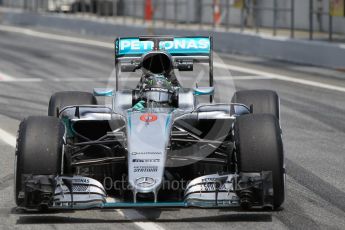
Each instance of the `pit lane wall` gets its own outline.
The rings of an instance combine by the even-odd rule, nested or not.
[[[28,12],[11,10],[2,8],[0,11],[0,23],[9,25],[22,26],[39,27],[77,32],[83,34],[107,36],[115,37],[118,36],[135,36],[149,34],[185,35],[213,35],[214,39],[214,49],[216,52],[254,56],[268,58],[302,64],[306,64],[336,69],[345,69],[345,44],[333,43],[318,41],[311,41],[299,39],[293,39],[282,37],[276,37],[246,33],[199,30],[197,26],[193,29],[168,28],[156,27],[153,30],[150,25],[143,25],[139,24],[127,25],[116,24],[99,19],[92,20],[71,15],[43,14],[39,14]]]

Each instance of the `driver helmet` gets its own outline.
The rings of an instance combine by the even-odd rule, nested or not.
[[[146,76],[145,77],[142,87],[142,93],[145,98],[149,101],[164,103],[170,102],[172,96],[174,92],[174,89],[172,84],[164,75],[160,74],[150,74]]]

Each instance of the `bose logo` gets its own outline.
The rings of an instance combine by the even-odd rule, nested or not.
[[[160,162],[160,159],[133,159],[132,162],[148,163],[153,163]]]

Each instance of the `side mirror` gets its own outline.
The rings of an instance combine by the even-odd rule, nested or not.
[[[198,96],[205,95],[213,95],[214,93],[214,87],[198,87],[193,89],[194,91],[194,95]]]
[[[176,68],[180,71],[193,71],[193,60],[177,60],[175,64],[175,68]]]
[[[238,104],[230,104],[231,108],[230,113],[234,115],[241,116],[239,115],[250,114],[251,112],[251,110],[249,108],[244,105]]]
[[[140,64],[136,63],[132,63],[128,62],[129,63],[121,63],[121,72],[134,72],[139,68]]]
[[[109,97],[113,96],[114,89],[110,88],[94,88],[93,92],[94,96],[102,96]]]

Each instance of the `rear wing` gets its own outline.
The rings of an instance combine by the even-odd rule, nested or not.
[[[213,40],[211,36],[189,36],[185,37],[169,36],[144,36],[140,37],[132,37],[116,38],[115,43],[115,59],[116,81],[118,83],[119,66],[122,62],[131,63],[140,62],[142,55],[154,50],[164,50],[172,56],[174,63],[182,63],[192,61],[207,63],[209,63],[209,82],[210,86],[213,86]],[[118,84],[116,84],[116,90],[118,90]]]
[[[117,38],[115,42],[115,54],[116,58],[127,57],[140,57],[144,54],[153,50],[154,50],[154,43],[158,41],[158,50],[164,50],[174,57],[178,57],[195,56],[196,59],[200,59],[202,60],[209,57],[212,49],[211,42],[212,41],[211,37],[160,37],[144,36],[146,37],[141,37],[133,38],[135,37],[125,38]]]

